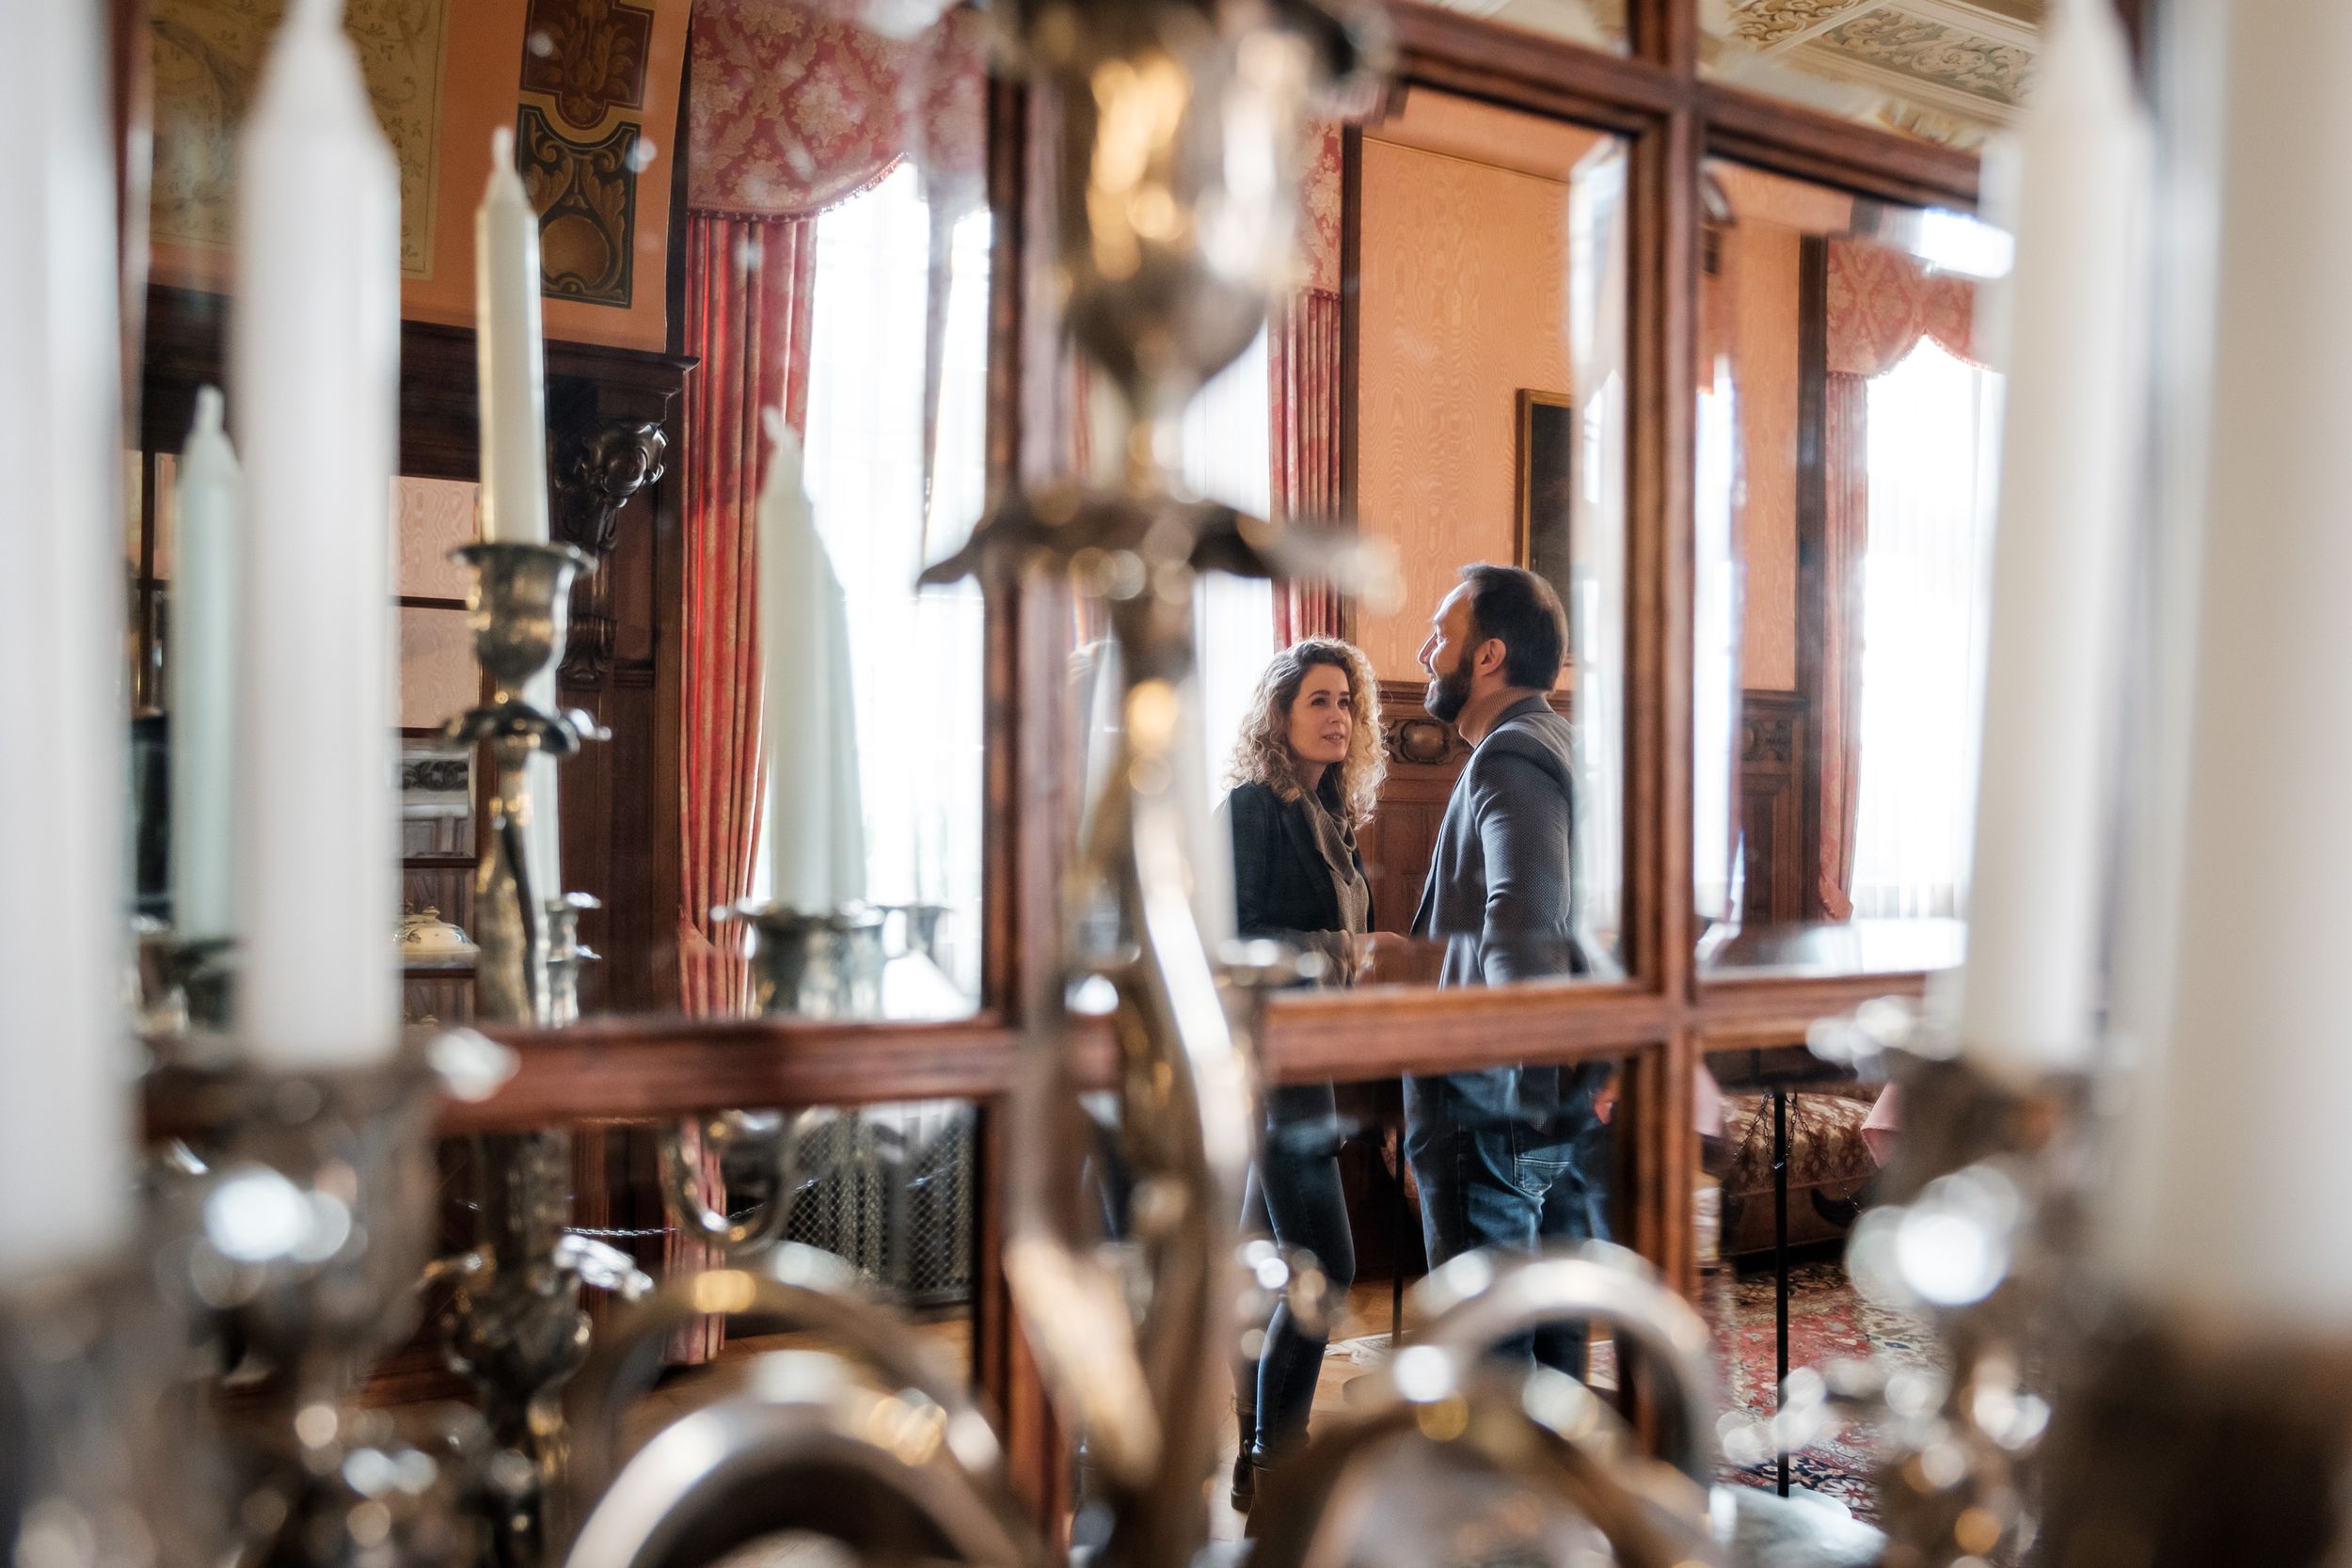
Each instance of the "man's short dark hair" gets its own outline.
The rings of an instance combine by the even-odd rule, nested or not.
[[[1545,578],[1526,569],[1477,562],[1461,568],[1460,577],[1470,587],[1469,604],[1475,641],[1498,639],[1505,645],[1503,674],[1508,685],[1549,691],[1555,686],[1565,658],[1566,619],[1558,594]]]

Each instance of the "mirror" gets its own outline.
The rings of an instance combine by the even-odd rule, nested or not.
[[[1605,1059],[1557,1069],[1573,1102],[1549,1119],[1465,1117],[1441,1080],[1392,1078],[1271,1087],[1263,1103],[1265,1151],[1254,1166],[1242,1217],[1243,1247],[1261,1288],[1244,1307],[1233,1365],[1201,1369],[1226,1408],[1211,1505],[1212,1534],[1224,1540],[1264,1529],[1264,1514],[1251,1515],[1267,1460],[1279,1463],[1350,1407],[1349,1384],[1384,1365],[1393,1351],[1406,1291],[1428,1272],[1431,1239],[1449,1257],[1458,1243],[1480,1238],[1508,1250],[1529,1250],[1540,1242],[1624,1237],[1629,1187],[1621,1173],[1622,1064]],[[1617,1387],[1615,1354],[1607,1334],[1545,1331],[1534,1353],[1603,1391]],[[1132,1195],[1120,1181],[1115,1139],[1103,1136],[1089,1168],[1089,1210],[1102,1214],[1109,1245],[1123,1245]],[[1082,1464],[1076,1541],[1087,1541],[1088,1474]],[[1507,1067],[1457,1078],[1456,1083],[1522,1070]]]
[[[1700,0],[1701,68],[1707,74],[1727,85],[1784,99],[1815,110],[1959,149],[1973,150],[2016,119],[2023,86],[2033,72],[2047,0],[1971,0],[1956,5],[1938,0]]]
[[[1699,1306],[1711,1325],[1725,1412],[1724,1479],[1734,1483],[1777,1490],[1783,1466],[1767,1449],[1759,1426],[1775,1414],[1784,1370],[1863,1356],[1926,1374],[1934,1370],[1929,1325],[1857,1293],[1843,1264],[1845,1238],[1876,1192],[1878,1173],[1891,1148],[1891,1120],[1877,1110],[1884,1085],[1855,1082],[1851,1069],[1816,1057],[1803,1043],[1707,1050],[1694,1105],[1701,1145],[1692,1215],[1700,1272]],[[1836,1500],[1867,1522],[1877,1508],[1875,1446],[1867,1430],[1839,1427],[1788,1460],[1790,1487]]]
[[[1199,492],[1313,530],[1339,516],[1398,556],[1402,596],[1361,603],[1302,585],[1206,578],[1198,612],[1206,796],[1237,855],[1231,895],[1205,898],[1212,927],[1327,948],[1327,981],[1467,984],[1612,978],[1621,972],[1626,637],[1625,144],[1606,135],[1415,86],[1360,131],[1327,130],[1307,210],[1315,217],[1310,281],[1255,346],[1200,393],[1184,424],[1184,472]],[[1084,758],[1104,757],[1117,720],[1096,612],[1077,606],[1068,721]],[[1467,711],[1478,736],[1502,727],[1507,709],[1519,756],[1495,766],[1497,778],[1527,770],[1525,810],[1464,801],[1452,828],[1446,814],[1475,749],[1454,721]],[[1487,929],[1477,836],[1513,821],[1528,830],[1518,917]],[[1513,680],[1502,637],[1472,639],[1462,568],[1481,562],[1508,569],[1491,614],[1518,616],[1524,663],[1545,668]],[[1454,639],[1433,656],[1471,704],[1431,713],[1423,651],[1439,618]],[[1441,841],[1449,858],[1446,906],[1412,929]],[[1285,653],[1301,639],[1329,639],[1305,663]]]
[[[1704,970],[1894,974],[1947,968],[1961,958],[1976,770],[1974,754],[2001,380],[1979,347],[1979,286],[2008,270],[2009,237],[1964,214],[1894,208],[1721,162],[1708,165],[1697,425],[1693,746],[1694,868]]]
[[[601,900],[581,917],[583,1011],[744,1013],[756,1004],[744,925],[713,920],[713,907],[763,899],[881,907],[887,964],[866,1012],[887,1017],[961,1017],[979,1004],[984,617],[977,586],[915,591],[918,569],[952,550],[977,518],[984,490],[991,229],[985,186],[985,18],[962,9],[886,37],[820,5],[701,6],[660,0],[582,28],[530,31],[522,0],[494,0],[410,26],[354,6],[347,26],[402,180],[400,473],[393,489],[403,908],[397,911],[408,1022],[472,1017],[473,865],[485,839],[489,791],[481,761],[439,739],[440,725],[484,700],[464,609],[471,574],[447,553],[478,536],[474,233],[494,126],[515,129],[517,168],[538,217],[550,533],[588,552],[553,702],[589,714],[612,737],[551,768],[563,887]],[[274,9],[161,0],[148,9],[155,67],[151,299],[127,531],[128,652],[153,777],[167,776],[175,594],[197,591],[176,572],[176,486],[199,385],[221,385],[233,279],[234,143],[275,26]],[[796,433],[805,515],[842,610],[822,672],[760,647],[759,540],[776,525],[765,410]],[[171,808],[161,790],[145,790],[145,911],[170,921]],[[227,692],[196,701],[182,725],[226,722]],[[811,47],[859,67],[809,72],[795,62]],[[813,567],[790,587],[825,599]]]
[[[796,1276],[838,1282],[892,1309],[935,1360],[961,1381],[974,1377],[972,1325],[979,1206],[976,1181],[977,1107],[967,1101],[938,1101],[805,1109],[772,1116],[801,1131],[791,1146],[793,1177],[781,1242],[804,1253],[781,1263],[773,1247],[755,1249],[738,1259]],[[630,1305],[621,1274],[640,1270],[639,1294],[707,1268],[727,1267],[723,1252],[682,1224],[677,1208],[665,1205],[654,1148],[664,1129],[650,1123],[599,1122],[567,1130],[577,1200],[567,1232],[605,1250],[606,1264],[584,1268],[581,1303],[597,1325],[598,1345],[608,1344]],[[771,1351],[824,1347],[811,1333],[747,1333],[712,1316],[675,1316],[656,1331],[665,1345],[660,1381],[618,1413],[628,1449],[687,1412],[756,1386],[760,1356]],[[420,1328],[376,1375],[379,1399],[445,1398],[464,1387],[445,1368],[443,1321],[452,1310],[463,1313],[462,1271],[444,1267],[427,1287]],[[498,1137],[444,1139],[439,1148],[442,1258],[452,1259],[484,1242],[477,1172],[503,1156]],[[774,1157],[745,1139],[725,1156],[737,1180],[723,1206],[746,1228],[758,1224]],[[636,1183],[608,1184],[600,1179],[604,1161],[623,1147],[645,1163]],[[684,1145],[697,1181],[707,1180],[719,1157],[710,1144]]]

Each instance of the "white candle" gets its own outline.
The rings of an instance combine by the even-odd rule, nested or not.
[[[806,912],[822,912],[866,896],[866,866],[854,703],[843,592],[815,524],[805,490],[800,439],[771,409],[764,416],[773,448],[759,505],[761,621],[764,669],[763,745],[769,770],[769,862],[771,898]]]
[[[237,927],[244,953],[234,990],[237,1033],[256,1062],[289,1069],[354,1066],[389,1057],[398,1039],[394,639],[388,506],[395,449],[399,311],[397,172],[341,24],[341,0],[294,0],[277,40],[238,144],[238,290],[230,343],[232,407],[246,476],[240,651]]]
[[[23,8],[0,62],[0,188],[11,217],[0,227],[0,420],[20,453],[0,531],[0,725],[15,751],[0,780],[0,1292],[110,1257],[130,1233],[132,1051],[121,1002],[128,902],[122,854],[127,771],[121,627],[117,264],[102,10],[86,5]]]
[[[514,165],[512,131],[501,126],[493,132],[491,168],[476,218],[476,325],[481,439],[481,528],[485,541],[545,544],[550,538],[547,485],[538,218]],[[532,813],[525,837],[533,896],[546,901],[562,894],[557,767],[553,758],[534,756],[528,770]],[[525,687],[524,699],[545,711],[554,712],[559,697],[552,669]]]
[[[237,558],[236,538],[239,477],[236,459],[223,425],[223,401],[218,389],[207,386],[199,392],[198,412],[178,466],[168,633],[171,890],[174,931],[183,940],[224,939],[231,933],[230,892]]]
[[[1959,988],[1957,1038],[1979,1066],[2011,1077],[2083,1065],[2090,1046],[2101,944],[2110,728],[2127,522],[2133,506],[2141,414],[2143,224],[2153,135],[2137,98],[2122,30],[2106,0],[2065,0],[2053,10],[2035,92],[2016,144],[2016,267],[2005,286],[2010,335],[1966,961]]]
[[[2352,864],[2352,624],[2343,594],[2352,577],[2352,528],[2346,528],[2343,446],[2352,423],[2352,301],[2342,286],[2343,259],[2352,248],[2352,211],[2331,198],[2352,174],[2352,119],[2336,65],[2352,46],[2352,10],[2336,0],[2267,0],[2228,8],[2210,440],[2170,1040],[2141,1087],[2136,1132],[2169,1157],[2139,1162],[2141,1179],[2115,1196],[2130,1243],[2116,1261],[2149,1297],[2192,1314],[2220,1317],[2233,1335],[2302,1330],[2340,1336],[2352,1324],[2352,1253],[2312,1224],[2352,1181],[2352,1147],[2340,1119],[2352,1096],[2352,918],[2342,868]]]

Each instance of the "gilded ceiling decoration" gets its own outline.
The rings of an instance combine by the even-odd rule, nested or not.
[[[1820,46],[1860,61],[1890,69],[1928,83],[2005,104],[2017,103],[2024,76],[2032,57],[2028,50],[1969,34],[1941,23],[1916,18],[1892,7],[1858,16],[1833,28],[1818,40]]]
[[[1759,47],[1779,43],[1862,6],[1870,4],[1872,0],[1750,0],[1733,10],[1730,23],[1736,38]]]
[[[215,248],[230,245],[233,217],[233,131],[246,110],[286,0],[152,0],[155,144],[151,230],[157,240]],[[451,0],[348,0],[346,20],[372,102],[397,160],[401,183],[401,241],[404,277],[429,277],[433,245],[435,157]]]

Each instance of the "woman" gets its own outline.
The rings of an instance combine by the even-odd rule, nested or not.
[[[1262,676],[1237,739],[1225,807],[1232,827],[1238,935],[1284,941],[1323,960],[1318,984],[1351,984],[1370,921],[1370,895],[1356,838],[1375,802],[1386,762],[1379,743],[1376,681],[1366,656],[1342,641],[1310,638],[1277,655]],[[1311,1253],[1341,1298],[1353,1279],[1354,1253],[1337,1163],[1338,1126],[1332,1087],[1325,1085],[1276,1086],[1267,1097],[1263,1157],[1252,1174],[1245,1228],[1271,1229],[1284,1250]],[[1261,1468],[1305,1435],[1327,1336],[1307,1330],[1282,1303],[1272,1313],[1251,1390],[1247,1364],[1239,1386],[1241,1443],[1233,1473],[1233,1506],[1248,1510]]]

